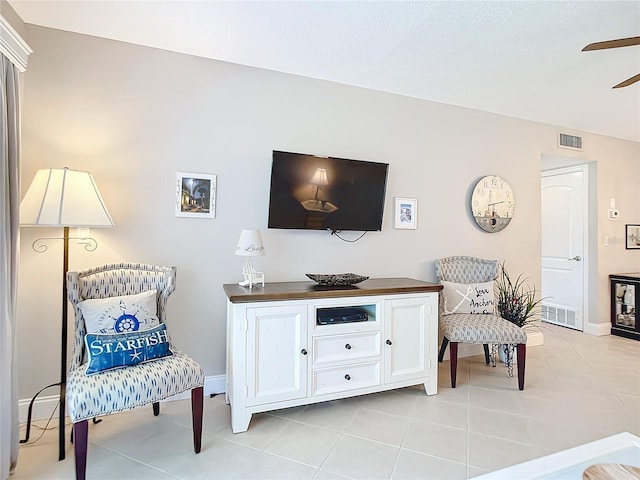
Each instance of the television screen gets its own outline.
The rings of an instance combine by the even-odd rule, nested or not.
[[[374,162],[327,157],[277,151],[273,151],[268,227],[282,229],[308,229],[344,231],[381,231],[388,164]]]

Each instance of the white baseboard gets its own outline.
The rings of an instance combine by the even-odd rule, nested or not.
[[[38,397],[34,402],[32,412],[32,421],[48,420],[50,417],[57,418],[57,413],[59,398],[59,394],[54,395],[44,396]],[[226,375],[216,375],[205,377],[204,392],[205,395],[224,393],[226,389]],[[23,423],[27,421],[29,403],[31,402],[31,398],[19,400],[19,422]],[[190,398],[190,392],[183,392],[163,401],[170,401],[186,399]],[[57,424],[54,419],[52,423]]]
[[[539,346],[544,344],[544,335],[542,331],[536,330],[538,331],[527,331],[527,347]]]
[[[57,414],[59,398],[59,394],[55,395],[41,396],[36,399],[33,404],[32,415],[32,421],[46,420],[53,417],[53,424],[57,425],[55,418],[57,418]],[[19,422],[23,423],[27,421],[28,413],[28,409],[31,399],[29,398],[19,400]]]
[[[458,348],[458,358],[476,356],[480,355],[484,356],[484,352],[482,344],[477,344],[459,343]],[[539,346],[544,344],[544,336],[542,331],[534,331],[532,332],[527,332],[527,347]],[[448,347],[442,360],[450,360],[449,353],[450,349]]]
[[[477,344],[459,343],[458,348],[458,358],[476,356],[480,355],[484,355],[483,347],[481,344]],[[443,358],[443,361],[449,361],[450,357],[449,353],[450,349],[448,345]]]
[[[48,420],[51,416],[56,419],[59,395],[39,396],[33,404],[32,421]],[[204,394],[208,395],[224,393],[226,390],[226,375],[215,375],[205,377],[204,390]],[[458,349],[458,358],[480,355],[484,355],[482,345],[461,343]],[[527,345],[528,347],[540,345],[544,344],[544,337],[542,332],[528,332]],[[31,398],[19,400],[19,421],[22,423],[27,422],[28,408]],[[168,401],[182,400],[190,398],[190,392],[183,392],[163,400]],[[604,333],[598,333],[598,335],[605,335],[610,333],[610,325],[606,324],[594,324],[597,326],[603,325],[609,329]],[[449,347],[444,354],[444,360],[449,360]]]
[[[585,333],[597,336],[602,336],[611,334],[611,323],[607,322],[605,323],[588,323],[585,325],[584,332]]]
[[[217,375],[215,376],[209,376],[205,377],[204,390],[204,396],[208,395],[224,393],[226,390],[226,375]],[[172,401],[190,399],[190,391],[186,391],[168,398],[162,401],[165,402]]]

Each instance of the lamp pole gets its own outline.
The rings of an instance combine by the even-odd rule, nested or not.
[[[36,399],[42,391],[55,386],[59,386],[59,461],[65,459],[66,400],[66,388],[67,366],[68,307],[66,277],[68,270],[69,226],[63,226],[63,276],[62,291],[63,295],[62,306],[61,345],[60,374],[60,382],[48,385],[37,392],[31,400],[28,410],[25,438],[20,440],[20,443],[27,443],[30,437],[30,430],[33,406]],[[51,240],[56,238],[42,238],[36,240],[33,245],[33,249],[38,253],[42,253],[47,250],[46,245],[35,247],[39,242],[45,240]],[[91,243],[84,246],[89,251],[93,251],[97,245],[93,239]]]
[[[65,459],[65,424],[66,402],[67,351],[68,321],[68,310],[67,287],[66,279],[68,268],[69,226],[64,226],[63,243],[63,277],[62,281],[63,289],[62,309],[61,346],[60,394],[59,421],[59,461]]]

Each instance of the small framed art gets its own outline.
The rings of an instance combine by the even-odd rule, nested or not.
[[[394,227],[397,229],[417,229],[417,198],[395,198],[395,222]]]
[[[203,218],[215,218],[215,204],[217,181],[215,175],[181,172],[177,172],[176,183],[175,216],[180,217]]]
[[[626,249],[640,249],[640,224],[626,224],[626,232],[625,236],[626,240]]]

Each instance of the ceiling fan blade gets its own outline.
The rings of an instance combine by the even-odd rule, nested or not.
[[[613,89],[625,87],[633,84],[639,81],[640,81],[640,74],[638,74],[634,76],[612,87]]]
[[[613,40],[592,43],[584,47],[581,51],[589,51],[606,49],[638,45],[640,45],[640,36],[633,37]]]

